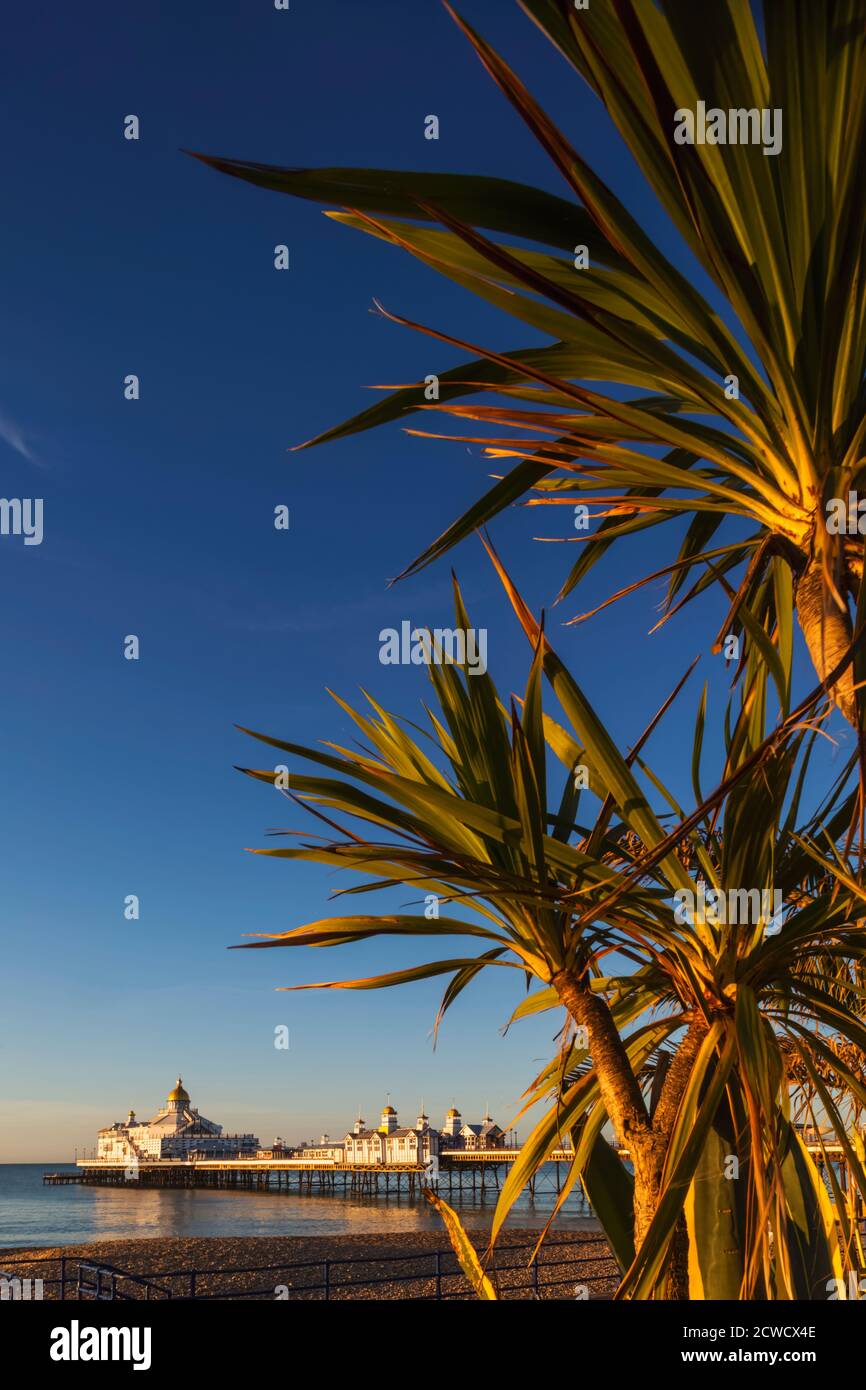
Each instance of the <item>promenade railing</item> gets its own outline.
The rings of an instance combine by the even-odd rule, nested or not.
[[[393,1255],[369,1255],[247,1265],[128,1271],[109,1263],[77,1256],[0,1258],[0,1278],[18,1279],[42,1279],[43,1297],[78,1301],[209,1300],[333,1301],[357,1298],[436,1300],[473,1298],[472,1289],[450,1248]],[[579,1298],[606,1296],[618,1282],[618,1269],[603,1237],[581,1235],[576,1240],[565,1238],[546,1242],[530,1264],[531,1244],[496,1247],[495,1262],[487,1266],[504,1298],[562,1297]]]

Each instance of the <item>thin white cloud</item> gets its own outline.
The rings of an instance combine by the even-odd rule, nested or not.
[[[19,427],[7,416],[0,412],[0,438],[19,454],[29,461],[36,462],[35,458],[27,444]]]

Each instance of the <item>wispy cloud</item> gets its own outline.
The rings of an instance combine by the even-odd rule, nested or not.
[[[27,460],[35,463],[37,461],[25,440],[22,431],[12,419],[0,411],[0,438],[13,449]]]

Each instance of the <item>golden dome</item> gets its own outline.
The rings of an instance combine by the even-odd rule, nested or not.
[[[453,1118],[460,1117],[460,1111],[453,1107],[447,1112],[446,1118]]]
[[[190,1097],[182,1084],[182,1078],[178,1076],[175,1088],[168,1094],[168,1102],[189,1102]]]
[[[389,1105],[382,1110],[382,1115],[391,1115],[396,1114],[396,1110]]]

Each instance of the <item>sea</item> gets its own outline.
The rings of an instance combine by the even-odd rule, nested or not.
[[[76,1172],[74,1165],[50,1164],[0,1164],[0,1248],[62,1246],[109,1240],[156,1237],[335,1236],[344,1234],[399,1233],[441,1229],[441,1221],[423,1197],[381,1193],[377,1196],[277,1191],[143,1188],[132,1186],[44,1185],[43,1172]],[[522,1193],[508,1220],[509,1228],[537,1229],[546,1223],[557,1200],[553,1173],[541,1171],[534,1196]],[[459,1211],[466,1226],[482,1230],[490,1224],[496,1203],[496,1191],[473,1196],[465,1190],[461,1198],[445,1189],[441,1193]],[[557,1231],[596,1229],[597,1224],[582,1194],[571,1193],[554,1223]]]

